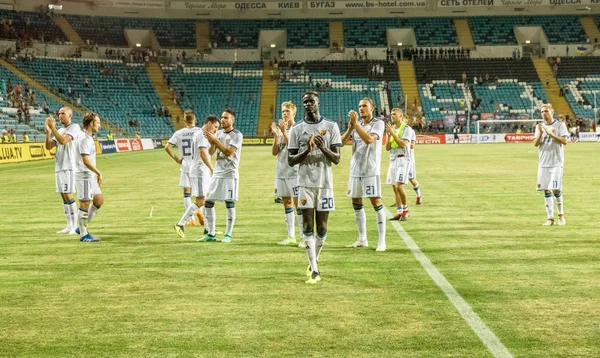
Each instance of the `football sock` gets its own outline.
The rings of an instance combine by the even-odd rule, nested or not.
[[[213,236],[215,235],[216,217],[214,206],[214,203],[210,202],[206,202],[205,205],[205,228],[208,232],[208,234]]]
[[[70,214],[69,215],[70,209],[70,205],[68,201],[64,201],[63,204],[64,212],[67,223],[67,228],[69,228],[71,227]]]
[[[563,199],[562,192],[557,192],[559,193],[554,194],[556,201],[558,213],[558,215],[562,215],[564,214],[563,209]]]
[[[303,216],[302,209],[296,209],[297,215],[296,215],[298,226],[300,230],[300,236],[302,240],[304,238],[303,231]]]
[[[198,209],[197,205],[195,203],[191,203],[179,221],[177,225],[182,226],[184,226],[186,223],[194,214]]]
[[[74,229],[77,227],[77,215],[78,209],[75,200],[72,200],[68,203],[69,207],[69,219],[68,217],[69,228]]]
[[[97,207],[92,203],[89,208],[88,211],[88,220],[87,218],[88,225],[96,215],[98,210],[99,210],[99,207]]]
[[[385,213],[383,209],[383,205],[380,205],[374,208],[376,213],[377,218],[377,223],[378,235],[379,243],[385,243],[386,235],[386,220]]]
[[[400,204],[400,206],[397,206],[397,212],[398,214],[402,214],[403,210],[403,208]]]
[[[83,237],[88,234],[87,227],[87,225],[88,211],[82,208],[79,208],[78,215],[78,223],[80,231],[80,237]]]
[[[316,247],[315,249],[316,244],[314,236],[315,235],[311,232],[307,233],[305,233],[306,239],[306,252],[309,263],[313,272],[318,272],[316,256]]]
[[[553,198],[551,193],[545,193],[545,203],[547,215],[548,218],[553,218],[554,214],[554,205]]]
[[[231,236],[231,235],[234,225],[236,217],[236,213],[235,204],[234,202],[225,202],[227,210],[226,227],[225,235]]]
[[[192,203],[191,194],[186,194],[188,193],[184,194],[184,207],[186,211],[188,208]]]
[[[317,234],[315,243],[316,247],[315,246],[316,256],[316,261],[318,262],[320,258],[320,255],[322,251],[324,244],[324,243],[326,239],[327,233],[326,233],[322,236],[318,234]]]
[[[287,227],[288,237],[295,238],[294,213],[294,209],[292,208],[286,208],[285,211],[285,219]]]
[[[366,229],[366,216],[363,205],[361,204],[353,204],[353,207],[355,211],[355,216],[358,232],[358,240],[363,241],[367,240]]]
[[[403,210],[404,211],[408,211],[408,205],[403,205],[402,211]]]
[[[416,193],[417,196],[421,196],[420,185],[415,186],[417,187],[413,187],[413,189]]]

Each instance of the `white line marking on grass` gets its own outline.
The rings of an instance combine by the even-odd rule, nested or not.
[[[496,335],[492,332],[478,315],[441,273],[421,250],[415,242],[403,228],[398,221],[391,221],[392,225],[396,230],[412,253],[432,279],[445,294],[466,322],[477,335],[491,353],[496,357],[512,357],[511,353],[507,349]],[[392,213],[385,207],[386,214],[388,218],[392,218]]]

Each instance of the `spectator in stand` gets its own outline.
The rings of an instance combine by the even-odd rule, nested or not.
[[[466,84],[467,80],[467,75],[465,71],[463,71],[462,76],[462,83],[465,84]]]

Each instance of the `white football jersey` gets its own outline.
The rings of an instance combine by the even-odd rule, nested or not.
[[[242,149],[243,135],[240,131],[236,129],[226,132],[224,130],[220,129],[216,134],[217,139],[226,147],[232,146],[237,149],[231,156],[227,156],[217,149],[217,160],[214,169],[214,178],[239,178],[238,168]]]
[[[410,147],[410,143],[414,135],[414,130],[410,126],[406,125],[403,130],[401,134],[396,133],[400,138],[400,139],[408,141],[406,147],[402,148],[398,146],[397,148],[392,147],[390,151],[390,160],[392,161],[399,156],[404,156],[411,160],[413,155],[413,151]],[[395,144],[393,137],[390,136],[390,140]],[[400,129],[396,129],[397,131]]]
[[[352,155],[350,169],[350,177],[368,177],[380,175],[380,166],[382,150],[382,140],[385,127],[385,123],[379,119],[373,118],[368,124],[358,123],[369,135],[374,134],[377,136],[377,140],[369,145],[353,130],[351,134],[352,144]]]
[[[285,142],[283,135],[284,134],[280,134],[278,138],[279,142],[279,152],[277,156],[276,171],[276,179],[284,179],[297,178],[298,174],[298,166],[291,167],[288,163],[288,146]],[[289,137],[289,131],[288,133],[288,139]]]
[[[189,171],[192,163],[193,155],[193,139],[194,133],[201,128],[195,127],[190,128],[186,127],[175,132],[172,137],[167,142],[178,148],[179,154],[183,159],[181,166],[181,171]]]
[[[301,122],[292,127],[289,134],[289,139],[288,150],[297,150],[302,153],[308,146],[308,142],[311,135],[316,135],[321,134],[325,140],[325,146],[330,147],[337,146],[342,147],[340,131],[337,124],[321,117],[319,121],[315,123]],[[327,159],[320,149],[315,146],[302,163],[299,163],[298,172],[298,185],[303,187],[329,189],[333,189],[333,178],[331,162]]]
[[[539,156],[538,167],[560,167],[564,166],[564,145],[557,143],[544,131],[542,131],[542,136],[541,143],[539,147]],[[568,138],[569,134],[565,123],[557,120],[555,120],[550,125],[542,123],[543,126],[552,130],[556,136]],[[535,139],[540,135],[538,126],[536,126],[534,137]]]
[[[57,130],[62,136],[69,135],[72,139],[70,142],[64,145],[60,144],[54,136],[52,139],[56,144],[55,167],[55,171],[59,171],[76,170],[77,166],[76,155],[76,146],[75,142],[81,132],[81,127],[77,124],[72,122],[69,126]]]
[[[83,161],[82,156],[88,156],[88,157],[93,165],[96,166],[96,148],[95,143],[93,137],[83,130],[78,136],[75,142],[77,162],[76,179],[88,179],[93,178],[97,175],[86,167]]]
[[[193,153],[192,158],[193,156],[192,162],[190,168],[190,177],[204,177],[205,173],[209,173],[208,167],[206,165],[203,161],[200,155],[201,148],[208,150],[209,146],[208,140],[205,138],[203,129],[199,129],[194,133],[193,140],[193,146],[192,151]]]

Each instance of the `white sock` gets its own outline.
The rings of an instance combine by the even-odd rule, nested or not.
[[[295,239],[294,212],[295,211],[291,208],[287,208],[289,209],[285,209],[285,219],[287,228],[287,232],[288,236]]]
[[[316,253],[316,261],[318,262],[320,258],[320,255],[322,251],[324,244],[324,243],[326,239],[326,234],[324,237],[320,237],[318,234],[316,237],[315,245],[316,245],[315,249]]]
[[[216,217],[215,211],[214,207],[209,208],[205,206],[205,229],[209,232],[207,233],[213,236],[215,235]]]
[[[234,225],[236,217],[236,209],[237,208],[233,207],[231,208],[227,208],[227,212],[226,229],[225,235],[231,236],[231,235]]]
[[[177,225],[182,226],[184,226],[187,221],[193,216],[198,208],[196,204],[195,203],[191,203],[179,221]]]
[[[562,193],[557,194],[559,195],[555,195],[555,199],[557,206],[558,215],[562,215],[564,214],[563,207],[563,198]]]
[[[300,238],[303,239],[304,239],[303,228],[303,216],[301,212],[300,213],[296,215],[296,217],[299,229],[300,234]]]
[[[413,189],[416,193],[416,194],[419,198],[421,195],[420,185],[415,186],[417,187],[413,187]]]
[[[311,271],[316,272],[318,272],[317,262],[316,255],[316,242],[314,238],[314,235],[308,235],[306,238],[306,251],[308,260],[311,267]]]
[[[397,207],[397,212],[398,214],[402,214],[403,210],[403,209],[402,205],[398,206]]]
[[[89,212],[84,209],[80,208],[78,211],[78,223],[80,231],[80,237],[83,237],[88,234],[87,227],[87,223],[88,213]]]
[[[547,216],[549,218],[553,218],[554,214],[554,203],[553,198],[551,194],[549,194],[545,196],[545,201]]]
[[[75,201],[73,199],[73,201],[69,206],[69,226],[71,229],[75,229],[77,227],[78,209]]]
[[[67,222],[67,226],[65,227],[70,228],[71,226],[71,221],[69,211],[70,213],[70,204],[68,204],[64,203],[63,205],[65,217]]]
[[[366,228],[366,214],[363,207],[361,206],[359,210],[355,209],[355,216],[358,232],[358,239],[361,241],[366,241],[367,239]]]
[[[386,218],[385,213],[383,209],[383,205],[380,206],[376,208],[375,207],[376,212],[376,216],[378,233],[378,243],[380,244],[384,244],[385,246],[386,238]]]
[[[186,211],[192,203],[192,200],[190,196],[184,196],[184,207]]]
[[[98,208],[92,203],[89,208],[88,211],[88,220],[87,218],[88,225],[96,215],[99,208]]]

